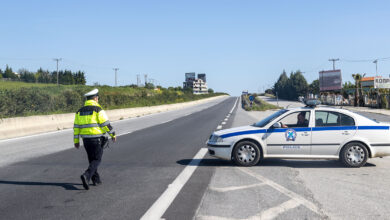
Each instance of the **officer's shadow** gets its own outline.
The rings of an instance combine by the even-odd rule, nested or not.
[[[83,184],[69,183],[59,183],[41,182],[36,182],[24,181],[26,182],[20,181],[10,181],[0,180],[0,184],[18,185],[29,186],[57,186],[62,187],[66,190],[82,190],[76,187],[76,186],[80,186]]]

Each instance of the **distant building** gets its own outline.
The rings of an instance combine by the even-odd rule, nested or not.
[[[208,93],[208,89],[206,81],[206,75],[207,74],[203,73],[198,74],[198,78],[195,78],[195,72],[188,72],[190,73],[185,73],[185,82],[183,82],[183,88],[190,88],[193,90],[193,94],[206,94]]]

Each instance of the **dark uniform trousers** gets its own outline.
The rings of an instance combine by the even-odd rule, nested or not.
[[[102,145],[103,137],[98,137],[100,138],[84,138],[83,141],[88,157],[89,165],[88,169],[86,170],[84,174],[86,175],[88,181],[92,179],[93,181],[98,180],[100,180],[100,177],[97,171],[97,169],[101,161],[103,153],[103,147]]]

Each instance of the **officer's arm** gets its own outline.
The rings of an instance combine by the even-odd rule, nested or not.
[[[79,120],[78,113],[76,113],[74,123],[74,129],[73,127],[74,133],[74,144],[77,149],[79,146],[79,136],[80,132],[79,123],[80,125]]]
[[[111,137],[114,141],[116,138],[115,132],[108,119],[108,117],[105,112],[106,111],[102,110],[98,113],[98,122],[100,127],[111,136]]]

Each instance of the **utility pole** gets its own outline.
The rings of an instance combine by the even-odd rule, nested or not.
[[[145,82],[145,86],[147,86],[147,74],[144,74]]]
[[[58,64],[60,60],[61,62],[62,58],[55,58],[52,60],[56,61],[57,70],[56,74],[57,72],[57,85],[59,85],[59,79]]]
[[[115,72],[115,88],[117,85],[117,70],[118,72],[119,68],[113,68],[113,69]]]
[[[327,61],[332,61],[333,63],[333,70],[335,70],[335,62],[341,60],[338,58],[336,59],[332,58],[334,59],[330,59]]]
[[[377,67],[378,59],[374,60],[373,63],[375,63],[376,67],[376,77],[378,75],[377,71]]]
[[[137,87],[141,86],[140,85],[140,74],[137,74]]]

